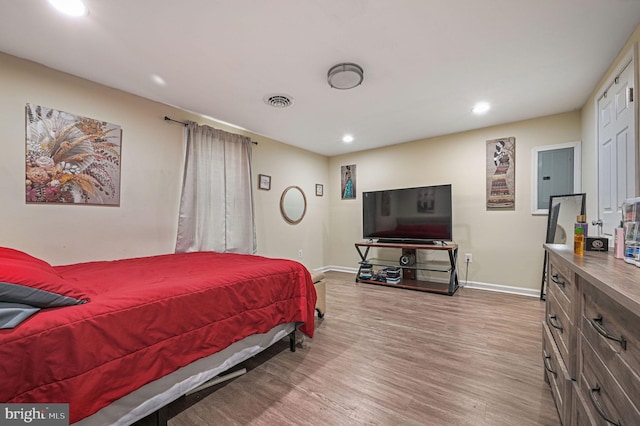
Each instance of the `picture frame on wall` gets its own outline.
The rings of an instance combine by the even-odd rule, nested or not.
[[[270,190],[271,188],[271,176],[262,174],[258,174],[258,188],[264,190]]]
[[[316,184],[316,190],[315,188],[316,194],[316,196],[323,196],[323,185],[321,184]]]
[[[35,104],[27,103],[25,108],[26,164],[25,189],[26,203],[54,203],[58,204],[120,206],[120,200],[122,129],[120,125]]]
[[[486,140],[486,211],[511,210],[515,210],[515,167],[516,141],[515,137],[505,137],[505,138]]]
[[[341,166],[341,197],[344,201],[344,199],[356,199],[356,165],[354,164],[349,165]]]

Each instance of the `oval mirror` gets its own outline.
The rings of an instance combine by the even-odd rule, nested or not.
[[[286,221],[292,224],[297,224],[302,220],[306,212],[306,197],[302,189],[297,186],[289,186],[284,191],[281,197],[280,204],[281,213]]]

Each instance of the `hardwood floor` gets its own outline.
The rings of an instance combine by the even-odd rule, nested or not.
[[[177,401],[169,406],[169,426],[231,425],[484,425],[560,425],[548,385],[544,383],[541,356],[541,327],[545,304],[535,298],[461,288],[453,297],[365,284],[355,284],[353,274],[328,272],[325,279],[327,287],[327,313],[323,319],[316,318],[316,334],[294,353],[290,352],[287,338],[234,369],[245,367],[249,370],[245,375]]]

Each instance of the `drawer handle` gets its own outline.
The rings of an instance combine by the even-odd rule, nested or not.
[[[590,389],[590,398],[592,403],[594,407],[598,413],[604,420],[613,425],[621,426],[621,422],[611,420],[611,417],[606,414],[600,404],[595,394],[600,394],[600,388],[598,384],[596,384],[596,387]]]
[[[544,355],[543,360],[544,367],[549,373],[553,374],[554,378],[557,378],[557,372],[553,371],[550,365],[550,361],[551,357],[548,355]]]
[[[548,315],[548,321],[549,323],[553,328],[557,329],[561,332],[563,332],[563,328],[562,326],[557,324],[557,316],[555,315]]]
[[[590,320],[591,324],[596,330],[599,334],[608,339],[613,340],[619,342],[623,350],[627,350],[627,341],[622,335],[618,337],[614,335],[609,334],[602,325],[603,319],[602,315],[598,315],[597,317]]]
[[[564,280],[560,280],[558,274],[553,274],[551,277],[552,281],[558,285],[564,287],[565,287],[566,283]]]

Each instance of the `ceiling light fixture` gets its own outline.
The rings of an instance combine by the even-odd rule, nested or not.
[[[345,143],[349,143],[353,142],[354,138],[352,135],[348,134],[347,134],[343,136],[342,141]]]
[[[491,107],[489,103],[485,102],[479,102],[473,107],[472,112],[476,114],[483,114],[489,111]]]
[[[77,17],[84,16],[88,14],[88,10],[81,0],[48,0],[50,4],[60,12],[70,16]]]
[[[333,88],[341,90],[346,90],[354,88],[363,83],[363,69],[359,65],[352,63],[341,63],[330,68],[328,72],[327,79],[329,85]]]

